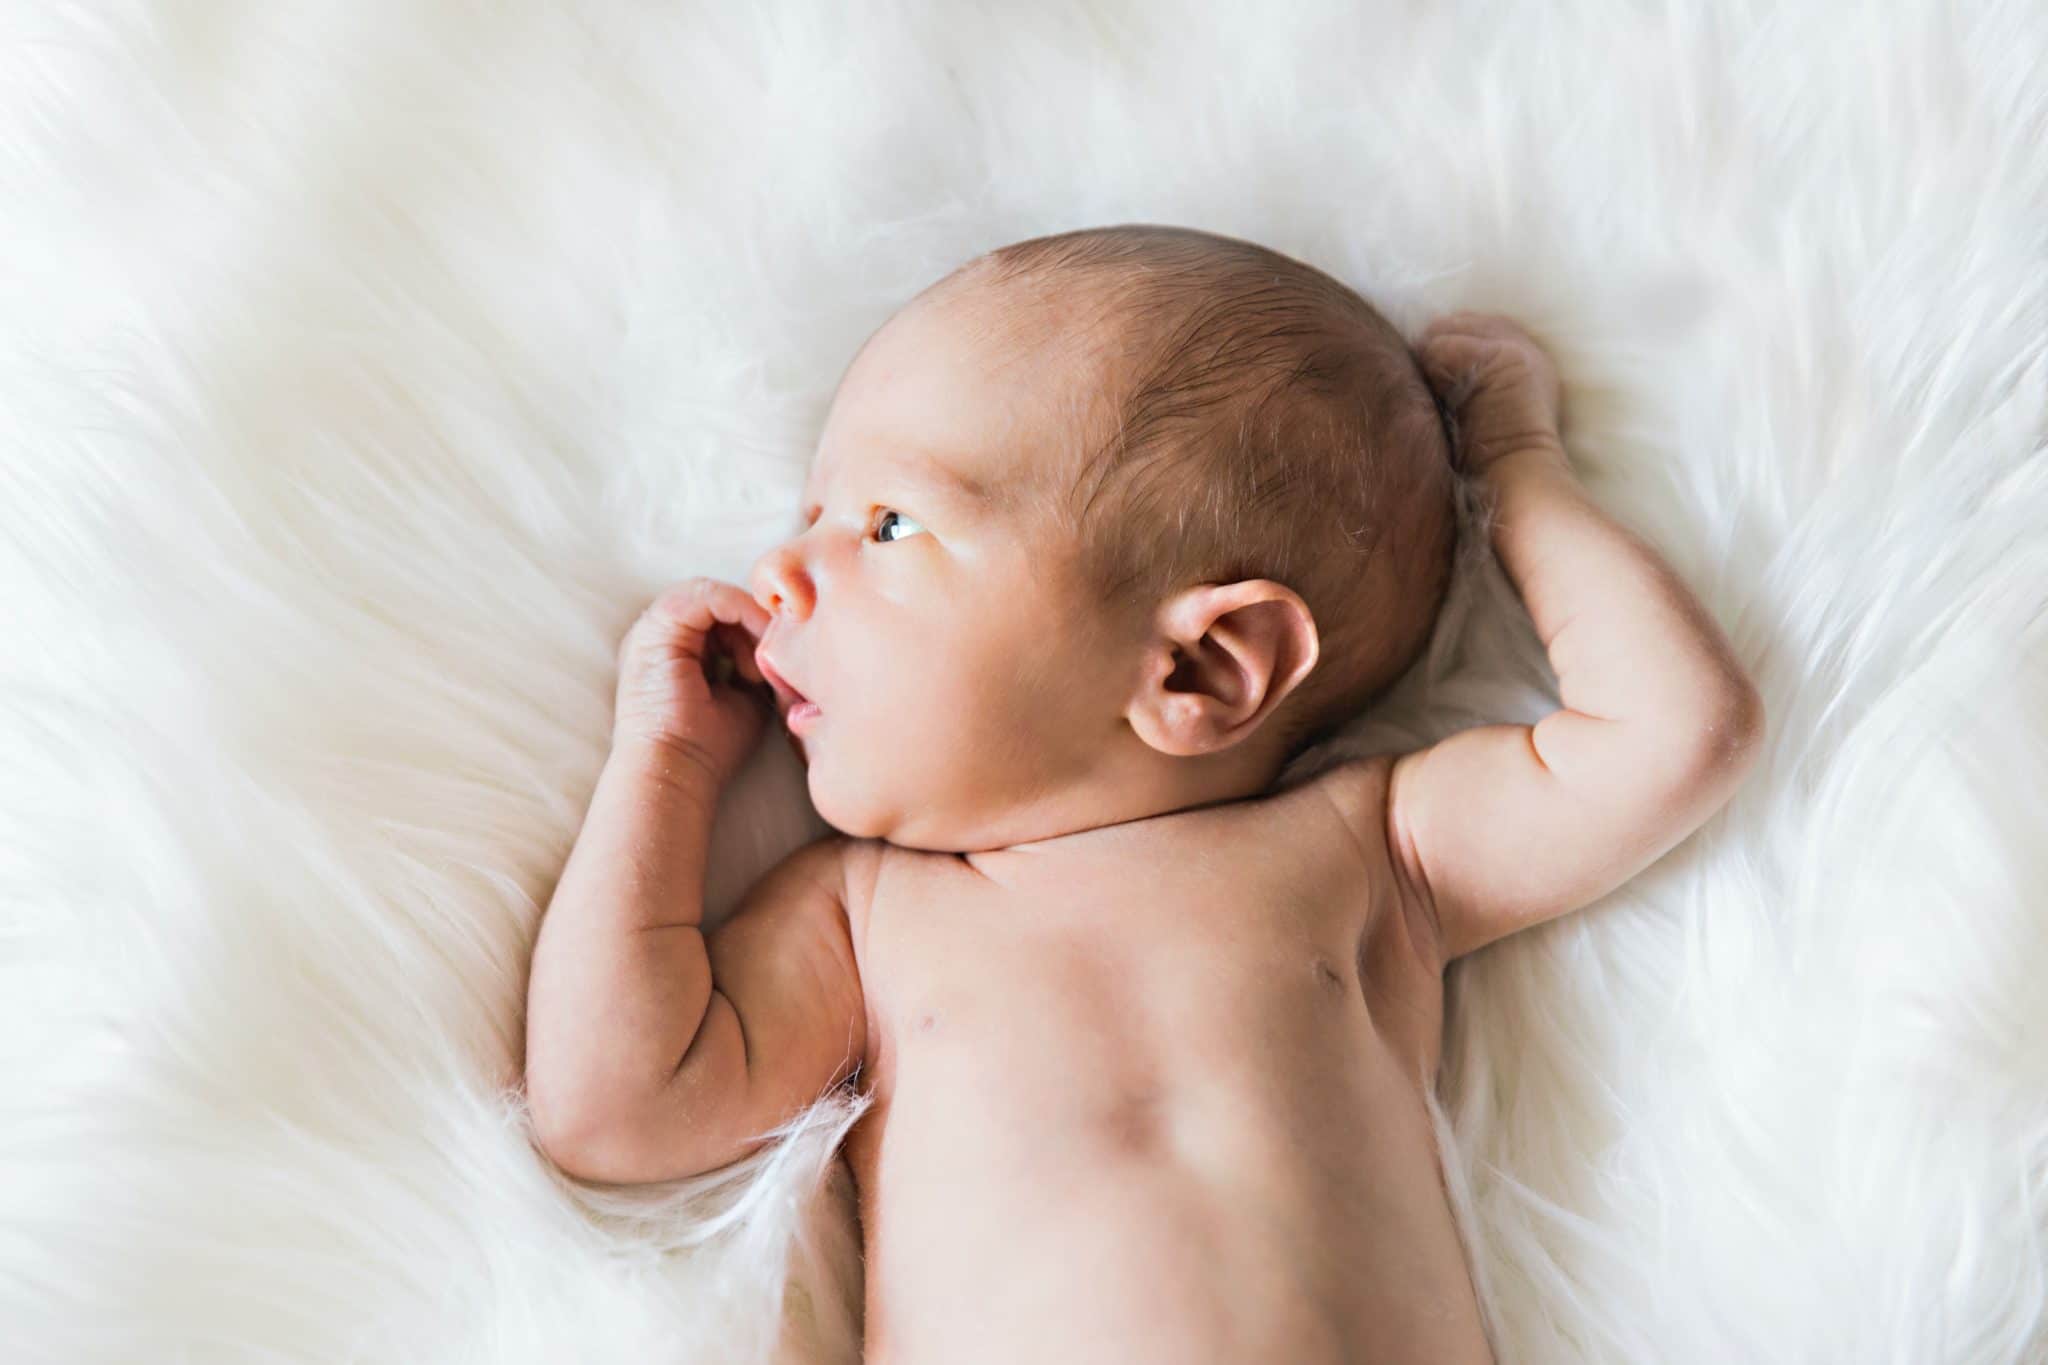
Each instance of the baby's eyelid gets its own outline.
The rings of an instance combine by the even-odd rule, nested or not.
[[[886,514],[894,513],[900,520],[909,522],[922,531],[927,529],[922,522],[900,508],[888,505],[874,505],[870,512],[868,519],[868,537],[879,543],[878,535],[879,529]]]
[[[866,515],[863,532],[863,541],[874,540],[884,513],[894,512],[902,519],[913,523],[920,531],[929,532],[929,528],[918,518],[898,507],[884,504],[872,504]],[[815,506],[805,509],[803,515],[805,533],[816,525],[822,512],[822,507]]]

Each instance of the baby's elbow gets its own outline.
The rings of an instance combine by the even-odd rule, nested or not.
[[[656,1100],[629,1105],[558,1107],[547,1102],[547,1095],[534,1096],[529,1083],[527,1100],[533,1147],[564,1175],[579,1182],[615,1185],[641,1185],[683,1179],[723,1167],[746,1156],[756,1144],[754,1138],[737,1136],[728,1111],[696,1107],[683,1119],[672,1103]]]
[[[604,1113],[592,1105],[561,1102],[551,1086],[537,1084],[529,1072],[526,1089],[533,1144],[558,1170],[577,1180],[618,1184],[631,1179],[630,1167],[636,1155],[631,1146],[633,1134],[617,1115]]]
[[[1731,794],[1754,765],[1763,748],[1767,728],[1766,711],[1760,694],[1748,677],[1738,674],[1717,682],[1697,708],[1688,723],[1675,729],[1669,749],[1678,780],[1695,789],[1711,789],[1720,800]]]
[[[639,1132],[623,1124],[586,1123],[575,1125],[543,1121],[536,1115],[533,1144],[563,1175],[585,1183],[618,1184],[640,1184],[671,1177],[679,1172],[670,1171],[661,1159],[667,1154],[653,1151]]]
[[[579,1179],[601,1178],[590,1175],[590,1164],[585,1158],[591,1147],[592,1127],[561,1107],[545,1101],[528,1083],[528,1106],[533,1144],[551,1163],[566,1174]]]
[[[1730,680],[1727,695],[1716,713],[1709,744],[1710,760],[1720,767],[1732,769],[1738,776],[1752,767],[1764,745],[1767,726],[1766,710],[1760,693],[1748,676],[1739,674]]]

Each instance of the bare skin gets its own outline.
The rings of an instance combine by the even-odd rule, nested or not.
[[[712,1170],[755,1151],[761,1134],[850,1079],[876,1096],[848,1143],[865,1239],[868,1360],[1489,1360],[1422,1098],[1436,1076],[1446,963],[1597,898],[1660,856],[1728,799],[1762,736],[1761,705],[1711,619],[1649,548],[1606,518],[1577,485],[1558,434],[1559,385],[1541,349],[1505,320],[1453,315],[1425,331],[1416,353],[1461,420],[1463,463],[1500,497],[1494,544],[1550,651],[1565,705],[1536,725],[1482,725],[1414,753],[1352,761],[1279,793],[1263,723],[1315,662],[1315,624],[1296,596],[1270,581],[1196,585],[1133,621],[1062,596],[1044,544],[988,506],[957,500],[891,515],[914,495],[894,471],[914,448],[927,476],[991,472],[962,454],[1043,422],[1044,366],[1023,363],[961,303],[902,314],[864,349],[835,400],[805,503],[822,515],[757,565],[752,592],[697,579],[660,598],[623,641],[614,747],[536,944],[529,998],[527,1084],[538,1139],[559,1167],[586,1180],[641,1183]],[[841,834],[801,848],[761,879],[725,923],[702,929],[703,871],[715,798],[766,727],[765,681],[786,724],[803,687],[824,715],[798,724],[814,803]],[[707,666],[723,651],[741,682],[722,686]]]
[[[945,856],[865,840],[847,846],[852,934],[868,1012],[862,1074],[876,1101],[848,1138],[865,1246],[867,1360],[1476,1361],[1490,1358],[1440,1177],[1421,1089],[1436,1073],[1441,1027],[1441,960],[1419,906],[1403,897],[1369,811],[1384,801],[1388,759],[1348,764],[1276,795],[1092,830],[1038,847]]]

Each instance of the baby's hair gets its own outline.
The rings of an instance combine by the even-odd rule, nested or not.
[[[1335,733],[1404,672],[1426,644],[1449,585],[1457,535],[1450,439],[1445,414],[1399,332],[1354,290],[1311,266],[1250,242],[1180,227],[1129,223],[1040,237],[996,249],[960,268],[947,282],[1059,289],[1082,282],[1099,306],[1102,336],[1074,339],[1100,345],[1111,362],[1105,421],[1071,467],[1076,475],[1039,502],[1075,553],[1080,586],[1101,601],[1148,611],[1174,593],[1197,584],[1269,577],[1298,593],[1315,618],[1321,647],[1317,666],[1273,716],[1287,758]]]

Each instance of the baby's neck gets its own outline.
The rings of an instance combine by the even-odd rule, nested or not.
[[[1271,788],[1285,762],[1246,743],[1220,754],[1194,758],[1163,756],[1149,749],[1134,762],[1106,766],[1084,782],[1035,805],[1003,814],[976,847],[951,850],[973,856],[1003,852],[1038,854],[1062,850],[1073,840],[1111,827],[1258,796]]]

